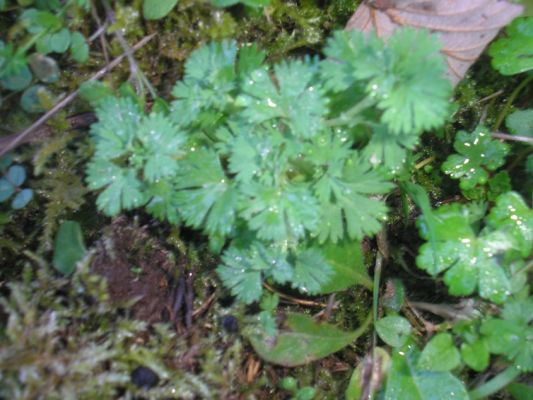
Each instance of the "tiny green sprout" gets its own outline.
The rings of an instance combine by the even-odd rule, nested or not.
[[[33,197],[33,190],[31,189],[21,187],[26,180],[26,171],[24,167],[16,164],[12,164],[13,159],[9,156],[4,156],[0,161],[0,202],[4,202],[11,199],[11,208],[16,210],[24,208],[29,203]]]

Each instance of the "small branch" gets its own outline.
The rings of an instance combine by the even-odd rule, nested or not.
[[[533,137],[524,136],[518,135],[512,135],[499,132],[492,132],[492,137],[504,140],[520,142],[525,143],[532,145],[533,145]]]
[[[419,170],[420,169],[433,162],[436,158],[435,156],[430,156],[432,157],[427,158],[420,162],[415,165],[415,169]]]
[[[327,307],[327,303],[321,303],[309,300],[304,300],[293,297],[279,292],[266,283],[264,281],[263,285],[265,288],[273,293],[277,293],[278,294],[280,298],[291,301],[293,303],[302,305],[306,306],[323,307],[321,308]]]
[[[124,37],[121,30],[117,29],[114,33],[128,59],[130,66],[130,72],[132,77],[137,78],[142,89],[143,84],[147,88],[151,95],[154,100],[157,96],[155,90],[147,79],[142,71],[139,67],[133,55],[132,50],[127,42]],[[114,12],[107,0],[102,0],[102,3],[106,12],[108,20],[113,24],[117,23],[116,22]]]
[[[496,375],[493,379],[492,379],[480,385],[468,393],[471,400],[475,400],[482,399],[486,398],[495,393],[499,391],[512,382],[521,374],[521,371],[513,365]]]
[[[364,110],[374,105],[376,102],[371,96],[367,96],[354,105],[353,107],[342,113],[336,118],[329,120],[325,121],[326,126],[333,127],[353,123],[357,116]],[[356,121],[361,123],[362,121]]]
[[[43,115],[29,127],[16,135],[11,142],[6,144],[0,148],[0,156],[4,155],[15,148],[29,135],[48,121],[52,117],[76,98],[79,92],[79,88],[71,93],[58,103],[51,109]],[[110,71],[122,62],[126,55],[122,54],[92,76],[88,81],[93,81],[101,79],[104,76]],[[151,34],[140,41],[132,47],[132,51],[136,51],[148,43],[156,34]]]
[[[498,131],[503,121],[507,115],[510,109],[512,104],[521,91],[533,80],[533,75],[532,75],[522,81],[515,89],[508,98],[493,127],[493,131]]]

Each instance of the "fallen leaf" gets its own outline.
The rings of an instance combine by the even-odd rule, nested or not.
[[[441,51],[446,58],[448,66],[447,76],[453,85],[457,84],[462,78],[468,69],[497,34],[499,30],[523,12],[523,6],[506,1],[496,0],[451,0],[447,1],[433,0],[372,0],[360,5],[346,25],[347,30],[353,29],[365,32],[375,31],[378,37],[387,38],[399,27],[408,26],[427,29],[437,34],[443,46]]]

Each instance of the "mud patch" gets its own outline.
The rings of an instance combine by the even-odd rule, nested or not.
[[[165,311],[169,307],[172,290],[171,284],[175,268],[175,264],[170,253],[162,247],[156,239],[150,236],[145,228],[132,225],[124,216],[114,220],[112,224],[106,228],[103,236],[96,245],[96,252],[91,267],[92,271],[106,278],[108,284],[110,297],[113,303],[120,305],[138,299],[129,309],[133,318],[152,323],[165,321]]]

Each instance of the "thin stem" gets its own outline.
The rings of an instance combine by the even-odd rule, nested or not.
[[[373,292],[373,303],[372,312],[374,327],[378,319],[378,313],[379,291],[381,275],[383,264],[383,257],[382,253],[378,249],[376,256],[375,267],[374,271]],[[377,343],[376,332],[374,328],[373,338],[374,348]]]
[[[43,115],[33,124],[18,134],[11,142],[0,149],[0,156],[2,156],[18,146],[23,140],[23,139],[45,123],[53,116],[62,109],[73,101],[76,97],[78,95],[79,89],[77,89],[64,98],[51,109]],[[88,81],[99,80],[115,67],[122,62],[126,55],[122,54],[91,77]],[[147,44],[156,34],[151,34],[140,41],[131,48],[134,52]]]
[[[514,141],[525,143],[532,145],[533,145],[533,137],[524,136],[516,135],[512,135],[499,132],[492,132],[492,137],[505,140]]]
[[[432,157],[427,158],[424,160],[420,162],[415,165],[415,169],[420,169],[434,161],[437,158],[434,156],[430,156]]]
[[[364,110],[374,105],[376,101],[371,97],[367,96],[361,100],[348,110],[345,112],[341,113],[339,117],[329,120],[325,121],[326,126],[332,127],[344,125],[351,123],[353,123],[357,116]]]
[[[517,378],[521,373],[521,371],[513,365],[501,372],[492,379],[480,385],[468,393],[471,400],[476,400],[485,398],[499,391]]]
[[[533,75],[531,75],[522,81],[515,89],[511,94],[507,100],[504,107],[498,116],[493,128],[494,131],[498,131],[503,121],[507,115],[509,111],[512,104],[521,91],[533,80]]]
[[[122,47],[130,65],[130,71],[132,76],[139,81],[141,87],[145,86],[148,90],[153,99],[157,99],[157,93],[140,68],[139,68],[129,45],[125,39],[120,29],[117,29],[114,33],[121,46]],[[107,15],[110,22],[114,24],[116,23],[114,12],[107,0],[101,0]]]

